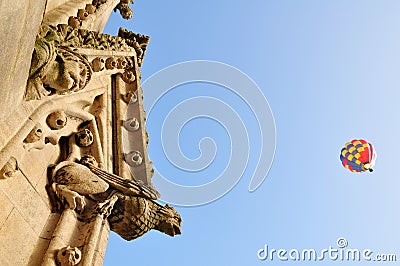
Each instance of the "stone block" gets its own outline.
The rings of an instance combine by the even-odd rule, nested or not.
[[[11,202],[5,194],[1,191],[0,192],[0,200],[1,204],[0,213],[0,229],[3,225],[3,224],[6,220],[10,214],[13,208],[13,206]]]
[[[12,204],[19,212],[25,220],[38,235],[41,233],[42,229],[46,222],[51,211],[49,209],[47,205],[25,177],[21,172],[17,172],[14,177],[4,180],[0,180],[0,188],[3,192],[9,199]]]
[[[29,224],[25,220],[22,216],[17,209],[14,208],[9,216],[0,230],[0,243],[4,243],[0,247],[0,265],[4,266],[27,265],[30,257],[35,247],[38,237]]]
[[[46,204],[48,209],[51,210],[53,206],[52,205],[47,192],[46,187],[48,180],[47,171],[45,171],[39,179],[35,187],[36,190],[39,195],[45,203]]]
[[[47,176],[47,166],[55,162],[58,156],[58,151],[56,147],[50,144],[46,144],[42,150],[32,150],[26,153],[24,157],[18,162],[19,167],[24,174],[35,187],[38,182],[43,176]]]

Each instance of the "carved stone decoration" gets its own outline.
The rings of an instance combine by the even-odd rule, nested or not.
[[[170,207],[169,205],[163,206],[154,201],[159,195],[154,189],[134,180],[127,180],[107,172],[95,166],[93,157],[87,156],[80,161],[86,165],[66,161],[59,164],[53,177],[53,187],[60,200],[63,201],[66,207],[75,210],[79,213],[83,213],[87,200],[94,199],[98,202],[95,209],[95,216],[100,214],[109,218],[111,229],[127,240],[132,240],[142,235],[152,229],[158,230],[171,236],[181,234],[181,218],[174,208]],[[107,196],[103,193],[110,189],[113,191]]]
[[[125,128],[129,131],[137,131],[139,129],[140,125],[139,121],[135,118],[130,118],[123,122]]]
[[[77,145],[81,147],[85,147],[90,146],[93,142],[94,138],[92,132],[88,129],[84,129],[76,134],[76,141]]]
[[[117,60],[117,66],[119,69],[123,69],[126,68],[127,64],[127,62],[123,57],[119,57]]]
[[[13,157],[12,156],[2,168],[1,167],[0,173],[2,177],[6,179],[11,177],[15,175],[19,170],[18,163],[17,165],[17,160]]]
[[[86,204],[85,196],[93,194],[97,194],[105,192],[110,187],[107,183],[93,173],[86,167],[80,164],[72,162],[61,162],[53,177],[53,188],[56,194],[60,199],[62,203],[66,204],[66,207],[77,211],[82,212]]]
[[[65,94],[81,90],[86,86],[91,78],[92,72],[91,66],[87,59],[82,55],[66,47],[55,45],[60,41],[57,33],[52,27],[43,27],[39,35],[36,40],[27,87],[25,94],[25,100],[31,100],[40,99],[44,96],[55,94]]]
[[[96,10],[96,7],[92,4],[88,4],[85,6],[85,10],[90,14],[94,14]]]
[[[110,222],[111,229],[126,240],[132,240],[141,236],[150,230],[155,229],[168,235],[173,236],[181,233],[181,224],[182,220],[181,217],[174,208],[169,206],[170,205],[163,206],[153,201],[139,197],[132,197],[124,196],[116,202],[110,216],[108,218]]]
[[[92,67],[95,72],[99,72],[103,70],[104,70],[104,59],[100,58],[101,57],[96,57],[96,58],[92,60]]]
[[[41,28],[36,40],[34,52],[32,58],[31,67],[25,95],[25,100],[34,100],[41,99],[46,96],[57,94],[64,95],[84,89],[91,79],[93,70],[97,72],[104,70],[103,62],[101,58],[89,62],[86,56],[75,49],[80,48],[87,49],[129,51],[138,50],[142,59],[144,52],[140,44],[134,45],[130,39],[132,36],[128,34],[126,37],[114,37],[109,35],[82,29],[77,29],[80,24],[80,19],[76,17],[70,17],[69,25],[45,26]],[[108,57],[105,63],[106,69],[128,69],[134,67],[133,61],[129,57],[116,59],[112,57]],[[130,71],[126,76],[130,82],[134,80],[134,75]],[[128,46],[127,41],[133,44]]]
[[[82,26],[82,22],[80,18],[78,17],[70,16],[72,17],[69,17],[68,21],[68,25],[72,27],[73,28],[80,28]]]
[[[45,146],[46,144],[57,145],[58,141],[58,137],[57,135],[52,133],[47,127],[42,127],[41,123],[37,123],[32,129],[28,135],[27,135],[23,141],[23,146],[25,150],[29,151],[32,149],[42,150]]]
[[[114,11],[119,10],[121,14],[122,17],[127,20],[132,18],[133,14],[133,12],[129,5],[129,3],[132,3],[133,5],[134,1],[132,0],[121,0],[119,4],[115,7]]]
[[[43,139],[43,130],[41,125],[39,124],[37,124],[31,131],[27,136],[24,141],[24,142],[29,143],[34,143],[39,141]]]
[[[135,81],[136,78],[135,77],[134,73],[130,70],[125,70],[125,71],[122,76],[123,81],[127,83],[131,83]]]
[[[114,57],[111,57],[107,58],[105,63],[106,69],[113,69],[117,67],[117,63]]]
[[[61,249],[57,252],[56,261],[58,266],[74,266],[79,264],[82,258],[82,253],[79,248],[75,247],[68,246]]]
[[[144,56],[149,42],[150,41],[150,37],[145,35],[137,34],[122,28],[120,28],[118,34],[118,36],[123,38],[126,39],[127,44],[135,49],[137,56],[138,65],[141,66],[143,61]]]
[[[77,17],[81,20],[84,20],[88,17],[89,13],[87,10],[83,9],[78,9]]]
[[[131,103],[129,102],[136,103],[138,99],[137,97],[137,94],[131,91],[129,91],[129,92],[123,95],[122,96],[122,100],[126,103]]]
[[[142,154],[138,151],[134,151],[125,155],[125,160],[129,165],[134,166],[140,166],[138,165],[142,164],[143,160]]]
[[[81,163],[85,163],[85,166],[89,168],[93,173],[106,182],[114,189],[126,195],[131,196],[137,196],[149,199],[150,200],[155,200],[159,198],[160,194],[153,187],[148,185],[144,183],[139,180],[132,180],[123,178],[103,170],[97,167],[84,157],[81,161]]]
[[[54,130],[58,130],[63,128],[66,126],[67,122],[67,117],[64,111],[57,111],[52,113],[47,117],[46,122],[50,128]]]

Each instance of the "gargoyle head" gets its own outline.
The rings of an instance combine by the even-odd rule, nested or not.
[[[167,204],[166,206],[162,207],[159,211],[159,212],[161,216],[161,220],[159,224],[154,228],[170,236],[174,236],[180,234],[181,234],[181,224],[182,220],[180,214],[172,207]]]
[[[56,259],[57,265],[62,266],[73,266],[77,265],[81,261],[82,255],[81,251],[76,247],[67,246],[59,250],[57,253]]]

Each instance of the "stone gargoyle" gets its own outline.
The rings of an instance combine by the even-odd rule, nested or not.
[[[63,161],[54,168],[52,188],[57,196],[68,208],[76,210],[79,213],[84,213],[87,198],[98,203],[92,215],[103,215],[109,219],[111,230],[117,233],[123,238],[127,240],[132,240],[144,234],[150,230],[155,229],[171,236],[181,234],[181,217],[177,211],[169,205],[163,206],[155,201],[159,196],[157,191],[143,183],[133,180],[125,179],[113,174],[109,173],[98,167],[95,159],[91,155],[82,157],[79,162]]]
[[[91,65],[85,56],[78,53],[69,47],[59,45],[60,41],[57,31],[53,28],[49,26],[43,26],[36,39],[26,91],[24,96],[25,100],[36,100],[48,95],[57,94],[67,94],[81,90],[87,85],[91,78],[92,72]]]

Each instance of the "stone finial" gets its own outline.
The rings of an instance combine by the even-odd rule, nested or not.
[[[133,14],[133,12],[129,5],[129,3],[133,3],[135,1],[131,0],[120,0],[120,3],[115,7],[114,11],[119,10],[121,14],[122,17],[127,20],[132,18]]]

